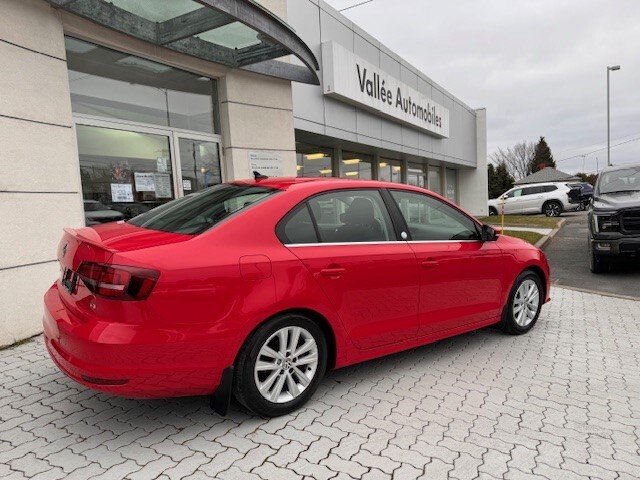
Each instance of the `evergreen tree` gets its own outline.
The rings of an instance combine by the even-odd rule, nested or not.
[[[544,168],[549,167],[556,168],[556,164],[554,160],[550,149],[543,135],[538,142],[535,147],[534,156],[531,162],[530,169],[531,173],[534,173]]]
[[[496,166],[490,163],[488,166],[488,188],[489,198],[496,198],[508,190],[513,187],[515,179],[509,174],[507,166],[505,162],[501,162]]]

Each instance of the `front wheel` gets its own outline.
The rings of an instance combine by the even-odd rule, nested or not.
[[[543,283],[539,276],[535,273],[531,271],[525,271],[517,277],[508,298],[507,304],[503,312],[503,317],[500,325],[503,331],[513,335],[517,335],[525,333],[532,329],[538,319],[544,299]]]
[[[327,345],[323,332],[315,322],[304,316],[293,314],[287,314],[269,321],[252,334],[240,351],[236,364],[237,373],[234,379],[234,392],[236,399],[250,411],[263,417],[273,417],[287,414],[299,408],[311,397],[325,373],[327,362]]]
[[[493,207],[489,207],[489,216],[494,216],[498,215],[498,213],[497,209]]]
[[[591,250],[590,255],[590,269],[592,273],[597,274],[608,272],[610,270],[611,260],[609,257],[602,256],[597,254]]]
[[[561,214],[563,209],[562,204],[556,201],[549,201],[544,204],[543,209],[544,214],[548,217],[559,217]]]

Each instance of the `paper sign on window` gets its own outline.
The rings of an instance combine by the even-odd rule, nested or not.
[[[154,173],[149,173],[135,172],[134,176],[136,191],[141,192],[155,192],[155,186]]]
[[[132,185],[127,183],[128,184],[111,183],[111,194],[113,203],[126,202],[132,202],[134,201],[132,189]]]

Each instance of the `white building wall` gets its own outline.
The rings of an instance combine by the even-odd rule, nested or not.
[[[468,211],[474,215],[488,215],[488,183],[487,160],[487,118],[486,109],[478,109],[476,112],[476,154],[477,168],[473,169],[463,169],[459,170],[459,192],[460,204]]]
[[[84,224],[81,198],[77,149],[71,114],[62,24],[56,12],[42,0],[3,0],[0,18],[0,347],[41,332],[42,296],[60,273],[55,257],[56,247],[65,226],[77,227]]]

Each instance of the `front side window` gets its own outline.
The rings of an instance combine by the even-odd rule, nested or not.
[[[395,236],[390,217],[379,191],[375,190],[339,190],[312,197],[308,202],[316,223],[321,242],[329,243],[340,242],[375,242],[395,240]]]
[[[442,201],[426,195],[410,192],[393,190],[391,194],[402,213],[407,224],[412,240],[421,241],[466,240],[474,240],[478,238],[475,222],[465,215]]]
[[[513,190],[507,193],[506,197],[509,198],[519,197],[522,196],[523,190],[521,189],[515,189],[517,190]]]
[[[145,228],[183,234],[197,234],[202,233],[233,214],[248,207],[265,198],[278,192],[276,189],[246,185],[222,184],[165,204],[131,219],[128,223]]]

